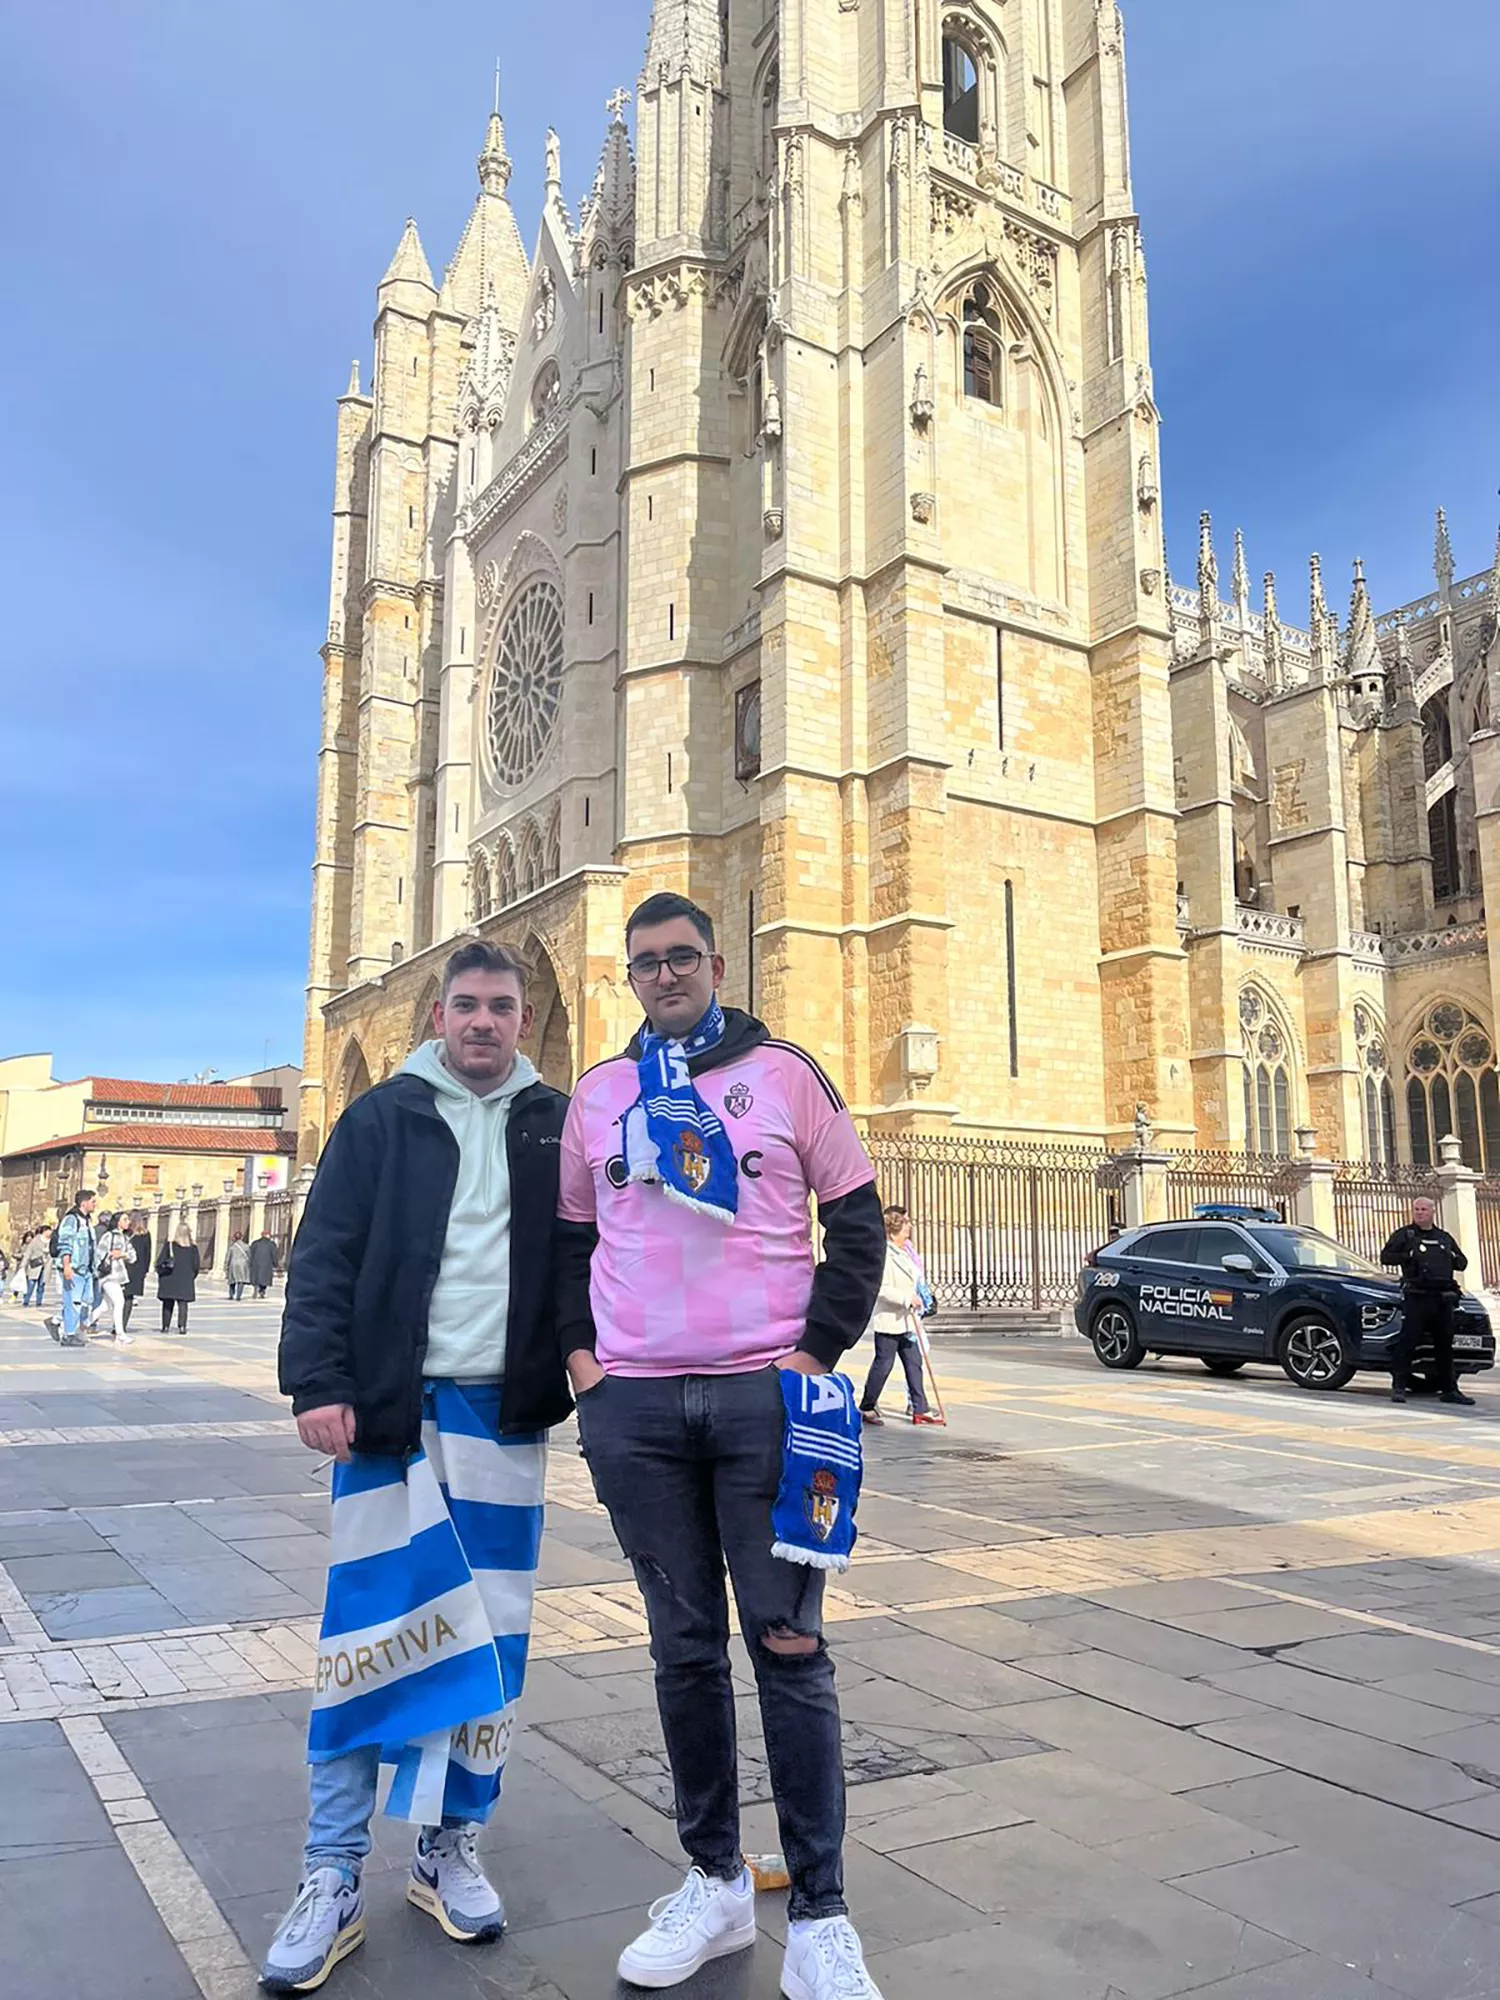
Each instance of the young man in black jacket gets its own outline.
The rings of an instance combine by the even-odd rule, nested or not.
[[[559,1239],[560,1337],[578,1402],[580,1435],[597,1492],[634,1567],[650,1625],[658,1704],[676,1792],[679,1835],[692,1864],[682,1888],[652,1907],[649,1928],[623,1951],[618,1973],[631,1984],[664,1989],[687,1981],[710,1959],[750,1948],[756,1936],[753,1888],[741,1854],[734,1703],[727,1643],[726,1565],[756,1677],[771,1781],[791,1877],[790,1924],[781,1991],[792,2000],[879,2000],[845,1909],[842,1870],[845,1798],[838,1698],[822,1630],[823,1570],[776,1557],[771,1517],[783,1471],[783,1371],[827,1375],[867,1326],[885,1262],[885,1229],[872,1168],[838,1092],[806,1053],[716,999],[724,969],[708,914],[680,896],[662,894],[637,908],[626,929],[629,979],[648,1020],[630,1049],[580,1079],[564,1133]],[[822,1262],[814,1254],[809,1207],[815,1197],[824,1236]]]
[[[572,1404],[557,1342],[551,1264],[565,1098],[544,1084],[517,1044],[532,1028],[524,962],[503,948],[473,942],[450,959],[433,1019],[438,1039],[421,1046],[397,1076],[359,1098],[338,1122],[324,1152],[290,1262],[280,1352],[280,1378],[307,1448],[368,1473],[369,1491],[349,1494],[355,1509],[391,1490],[390,1460],[407,1462],[422,1448],[438,1468],[432,1406],[455,1383],[463,1389],[464,1424],[476,1443],[542,1432],[568,1415]],[[311,1763],[311,1807],[302,1886],[270,1949],[261,1980],[273,1992],[308,1991],[364,1939],[360,1878],[376,1801],[381,1745]],[[498,1935],[505,1921],[501,1899],[478,1865],[470,1822],[446,1818],[421,1832],[407,1895],[453,1938],[468,1942]],[[485,1560],[467,1538],[495,1530],[482,1519],[527,1511],[521,1506],[473,1505],[467,1495],[447,1512],[475,1579],[515,1565]],[[355,1693],[381,1690],[381,1646],[392,1689],[407,1646],[377,1637],[366,1647]],[[384,1565],[380,1587],[403,1602],[400,1570],[408,1549],[380,1540],[381,1554],[345,1570]],[[494,1728],[468,1717],[498,1758],[509,1724]],[[426,1589],[413,1570],[410,1593],[420,1603]],[[525,1635],[510,1621],[502,1628],[519,1647]],[[531,1464],[540,1488],[540,1445]],[[520,1446],[503,1456],[522,1466]],[[529,1621],[529,1579],[521,1616]]]
[[[1436,1225],[1436,1208],[1432,1200],[1422,1197],[1412,1203],[1412,1223],[1394,1232],[1381,1253],[1381,1263],[1400,1267],[1403,1293],[1402,1331],[1391,1347],[1392,1401],[1405,1402],[1410,1388],[1412,1363],[1417,1346],[1425,1337],[1431,1340],[1441,1402],[1471,1407],[1474,1399],[1459,1391],[1454,1361],[1454,1311],[1459,1294],[1454,1275],[1467,1269],[1467,1258],[1454,1237]]]

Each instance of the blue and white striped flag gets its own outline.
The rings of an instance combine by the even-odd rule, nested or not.
[[[445,1817],[484,1823],[498,1800],[525,1672],[544,1509],[546,1445],[543,1434],[500,1435],[500,1386],[439,1381],[425,1384],[421,1452],[411,1460],[364,1455],[334,1469],[330,1567],[309,1738],[309,1761],[329,1762],[357,1748],[377,1745],[392,1774],[385,1812],[396,1819],[435,1826]]]

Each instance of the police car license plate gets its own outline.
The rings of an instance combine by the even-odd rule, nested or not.
[[[1484,1337],[1477,1334],[1459,1333],[1454,1336],[1454,1350],[1474,1351],[1482,1349],[1484,1345]]]

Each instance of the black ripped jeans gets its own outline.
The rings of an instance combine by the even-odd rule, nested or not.
[[[843,1912],[842,1850],[845,1825],[845,1789],[834,1669],[822,1638],[823,1572],[772,1556],[771,1512],[782,1474],[783,1402],[775,1368],[742,1375],[656,1378],[609,1377],[579,1400],[579,1429],[593,1481],[646,1601],[660,1717],[673,1774],[679,1835],[691,1860],[712,1878],[735,1879],[742,1868],[735,1712],[728,1651],[727,1565],[757,1683],[770,1777],[791,1881],[791,1919],[814,1919]],[[816,1640],[811,1650],[787,1651],[786,1641],[799,1635]]]

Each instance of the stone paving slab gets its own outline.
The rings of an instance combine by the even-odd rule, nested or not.
[[[1032,1342],[1024,1352],[972,1342],[944,1372],[954,1423],[946,1435],[890,1426],[870,1438],[862,1557],[827,1597],[853,1757],[848,1885],[886,2000],[946,2000],[999,1990],[1009,2000],[1156,2000],[1191,1991],[1231,2000],[1500,2000],[1500,1781],[1490,1783],[1500,1632],[1500,1428],[1483,1408],[1463,1426],[1409,1423],[1372,1397],[1309,1402],[1271,1382],[1217,1385],[1179,1368],[1108,1379],[1076,1344]],[[305,1794],[302,1749],[327,1517],[326,1486],[289,1434],[273,1387],[273,1313],[208,1305],[201,1338],[57,1358],[0,1310],[0,1427],[0,1787],[12,1763],[60,1852],[104,1853],[125,1873],[99,1883],[106,1914],[122,1894],[144,1899],[151,2000],[249,2000],[251,1967],[293,1886]],[[553,1454],[551,1520],[528,1709],[506,1804],[481,1843],[512,1902],[513,1935],[493,1952],[460,1953],[402,1901],[410,1830],[381,1824],[369,1871],[373,1943],[330,1984],[330,1995],[401,2000],[620,2000],[612,1963],[649,1899],[680,1879],[640,1604],[567,1436]],[[785,1898],[762,1899],[760,1946],[683,1989],[689,2000],[759,2000],[776,1992]],[[747,1843],[774,1846],[747,1655],[733,1651],[748,1776]],[[1376,1978],[1298,1884],[1330,1886],[1350,1872]],[[75,1641],[48,1635],[46,1621],[105,1617],[117,1590],[145,1590],[139,1627]],[[5,1915],[14,1856],[0,1855],[0,1991],[7,1994]],[[114,1992],[81,1950],[59,1977]],[[136,1584],[100,1581],[99,1556],[125,1564]]]

